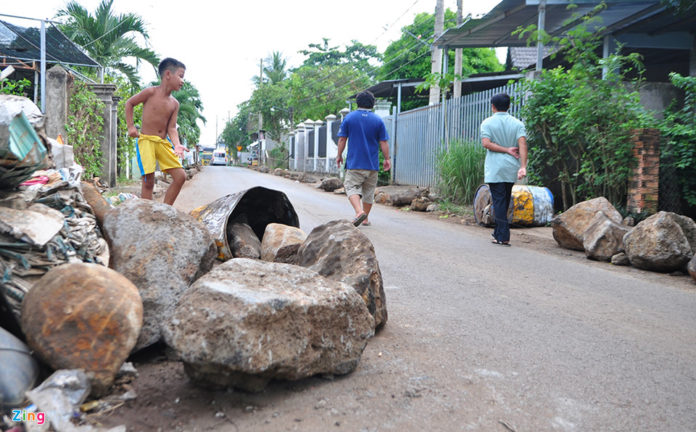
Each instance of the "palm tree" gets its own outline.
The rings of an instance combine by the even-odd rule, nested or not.
[[[136,67],[123,62],[126,58],[135,58],[137,66],[142,61],[146,61],[156,68],[159,62],[158,56],[150,49],[140,47],[135,39],[134,35],[141,35],[147,42],[148,36],[144,22],[140,16],[132,13],[115,15],[112,10],[113,0],[102,0],[95,11],[94,15],[90,14],[85,8],[75,1],[71,0],[66,7],[58,12],[58,17],[68,17],[67,21],[60,29],[72,40],[82,47],[109,72],[118,71],[127,77],[133,86],[139,87],[139,80]],[[100,79],[103,79],[103,71],[100,71]]]
[[[203,123],[207,123],[205,117],[201,114],[203,107],[199,92],[191,83],[185,81],[181,90],[177,91],[172,94],[180,103],[177,121],[179,128],[178,132],[180,140],[188,144],[197,144],[200,137],[200,128],[196,121],[200,119]]]
[[[285,79],[287,75],[286,67],[287,61],[282,57],[282,53],[275,51],[272,53],[272,57],[266,60],[270,65],[264,68],[264,73],[268,79],[271,84],[275,84],[279,83]]]

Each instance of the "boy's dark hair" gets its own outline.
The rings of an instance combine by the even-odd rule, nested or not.
[[[360,93],[356,96],[356,101],[359,108],[366,108],[373,109],[375,101],[375,96],[371,92],[366,90]]]
[[[158,72],[160,77],[162,77],[167,69],[173,72],[180,68],[186,69],[186,66],[181,62],[173,58],[167,58],[163,59],[160,63],[158,67]]]
[[[497,111],[503,112],[507,111],[510,107],[511,100],[509,95],[505,93],[495,94],[491,99],[491,103]]]

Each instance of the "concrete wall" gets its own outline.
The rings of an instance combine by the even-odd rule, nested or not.
[[[648,82],[643,85],[639,91],[641,104],[647,109],[653,111],[657,119],[664,119],[663,111],[668,108],[674,99],[679,99],[683,97],[679,90],[673,87],[671,83],[662,83]]]

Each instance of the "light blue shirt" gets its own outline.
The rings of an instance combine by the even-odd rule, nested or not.
[[[526,131],[523,123],[506,112],[497,112],[482,122],[481,127],[481,138],[488,138],[492,142],[504,147],[517,147],[518,138],[526,137]],[[514,183],[517,179],[517,174],[520,167],[520,163],[518,159],[506,153],[495,152],[487,150],[485,159],[484,174],[484,183],[491,183],[507,182]]]

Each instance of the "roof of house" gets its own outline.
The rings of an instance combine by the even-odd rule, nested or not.
[[[41,60],[41,33],[40,28],[32,27],[22,27],[6,21],[0,21],[0,58],[12,59],[19,62],[37,62]],[[46,62],[51,63],[58,63],[75,66],[99,67],[99,63],[91,58],[69,39],[53,24],[47,24],[46,29]]]
[[[692,38],[691,33],[696,23],[696,8],[692,8],[678,17],[659,0],[605,0],[606,8],[599,10],[595,9],[601,2],[594,0],[547,0],[545,12],[545,31],[553,36],[561,35],[580,24],[585,17],[598,16],[601,20],[590,24],[589,30],[604,34],[613,34],[619,42],[630,47],[655,48],[689,49]],[[447,30],[433,43],[438,46],[450,48],[471,47],[517,47],[526,46],[527,42],[526,37],[520,37],[511,33],[519,28],[524,28],[538,22],[539,0],[502,0],[494,9],[480,19],[472,19],[458,27]]]

